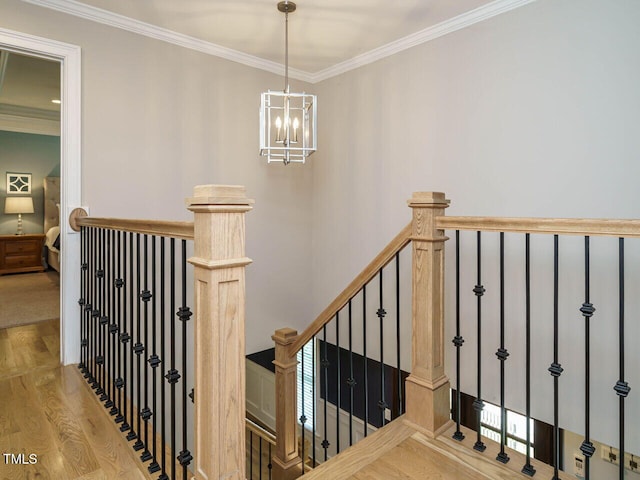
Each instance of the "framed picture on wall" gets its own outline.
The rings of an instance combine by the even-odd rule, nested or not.
[[[6,172],[6,189],[7,195],[18,195],[31,194],[31,181],[32,175],[29,173],[16,173]]]

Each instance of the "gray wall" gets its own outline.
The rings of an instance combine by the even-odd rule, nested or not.
[[[640,2],[629,0],[541,0],[321,83],[315,90],[322,102],[319,125],[322,144],[313,161],[312,266],[314,312],[318,313],[411,218],[406,202],[413,191],[444,191],[452,201],[447,215],[471,215],[639,218],[640,214],[640,161],[640,88]],[[597,440],[616,445],[617,397],[611,389],[617,379],[616,244],[597,241],[593,292],[598,318],[592,323],[594,388],[593,417],[599,419],[592,432]],[[582,243],[562,240],[563,259],[573,267],[562,265],[561,362],[565,369],[561,383],[562,424],[577,433],[583,430],[583,322],[577,310],[582,302]],[[552,303],[549,238],[535,241],[536,261],[535,338],[534,415],[552,421],[552,381],[547,369],[552,360],[551,342]],[[521,271],[522,245],[509,240],[512,263],[508,267],[510,292],[508,300],[510,356],[507,368],[508,403],[519,412],[524,410],[523,384],[514,368],[523,365],[523,282]],[[499,402],[496,329],[496,240],[484,239],[488,258],[485,267],[485,388],[486,401]],[[464,296],[465,361],[475,357],[475,296]],[[464,294],[474,288],[474,236],[465,240]],[[632,339],[640,338],[640,323],[628,320],[628,365],[640,365],[639,349],[632,349]],[[476,392],[473,368],[463,375],[463,391]],[[628,418],[640,418],[639,397],[628,400]],[[627,436],[630,451],[640,452],[640,430]],[[626,369],[630,384],[640,384],[638,368]],[[639,264],[638,250],[628,246],[627,262]],[[637,295],[628,295],[627,311],[638,311]],[[628,286],[638,284],[638,269],[627,277]],[[449,295],[446,312],[453,321],[453,302]],[[608,264],[599,257],[601,250],[614,260]],[[454,349],[447,340],[449,360]],[[450,328],[445,338],[455,335]]]
[[[6,194],[6,172],[32,173],[32,194],[34,206],[34,214],[23,214],[23,229],[25,233],[43,233],[44,211],[44,203],[43,180],[45,176],[60,176],[60,137],[54,136],[38,135],[0,131],[0,197],[2,201],[0,208],[0,234],[14,234],[17,229],[17,215],[4,215],[4,201]]]
[[[3,0],[0,4],[0,27],[79,45],[82,49],[82,177],[83,203],[91,208],[92,216],[186,220],[190,218],[183,199],[192,195],[193,186],[201,184],[241,184],[247,187],[248,196],[256,201],[254,210],[247,216],[247,255],[255,261],[247,270],[247,351],[252,352],[273,346],[270,336],[276,328],[289,325],[305,325],[309,320],[310,261],[308,253],[311,231],[309,218],[312,178],[310,168],[268,166],[258,154],[258,113],[261,90],[281,88],[282,77],[238,64],[15,0]],[[293,83],[292,88],[310,88]]]

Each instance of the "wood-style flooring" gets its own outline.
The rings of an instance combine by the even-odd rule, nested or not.
[[[531,478],[521,473],[520,469],[524,463],[523,456],[513,451],[509,451],[512,460],[505,466],[495,461],[496,454],[499,450],[498,445],[484,438],[488,450],[481,454],[472,449],[476,433],[464,428],[466,439],[462,442],[451,439],[455,426],[435,439],[430,438],[402,419],[398,419],[343,452],[304,476],[304,480],[500,480],[523,479]],[[549,466],[533,461],[537,471],[536,478],[551,478],[553,473]],[[561,472],[560,479],[565,480],[573,478]]]
[[[57,321],[11,328],[0,332],[0,454],[0,480],[45,479],[55,480],[140,479],[152,478],[141,471],[139,461],[134,457],[133,452],[86,384],[76,366],[59,367],[59,329]],[[3,454],[14,454],[12,458]],[[37,463],[28,463],[36,459]]]
[[[60,327],[59,320],[55,319],[32,324],[14,327],[0,330],[0,380],[17,375],[22,375],[34,370],[50,369],[59,365],[60,361],[60,338],[59,333]]]

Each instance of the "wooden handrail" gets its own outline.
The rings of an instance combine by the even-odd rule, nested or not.
[[[272,434],[257,424],[250,420],[251,419],[245,418],[246,428],[263,439],[270,444],[274,446],[276,445],[276,437]]]
[[[193,222],[178,222],[153,220],[120,219],[112,218],[81,217],[76,219],[76,224],[80,227],[93,227],[124,231],[137,233],[170,237],[181,239],[193,240],[194,236],[194,226]]]
[[[462,216],[458,217],[440,216],[436,218],[436,227],[445,230],[466,230],[523,233],[568,235],[593,236],[629,237],[640,237],[640,220],[636,219],[629,220],[617,219],[572,219],[550,218],[520,218],[498,217],[470,217]]]
[[[304,331],[296,339],[289,347],[289,356],[294,357],[301,348],[315,335],[322,329],[325,324],[332,320],[336,313],[346,305],[350,299],[354,297],[366,284],[374,278],[378,271],[389,263],[399,251],[403,248],[410,242],[412,229],[410,222],[363,270]]]

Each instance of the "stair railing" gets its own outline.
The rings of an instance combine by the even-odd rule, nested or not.
[[[443,214],[448,202],[441,193],[416,193],[408,203],[413,211],[413,219],[301,334],[288,328],[278,330],[274,333],[276,377],[276,423],[277,441],[274,462],[274,478],[288,480],[302,475],[300,450],[308,465],[328,459],[328,450],[335,454],[357,441],[352,428],[354,413],[354,387],[363,388],[362,436],[401,415],[433,436],[450,426],[449,383],[444,371],[443,277],[441,273],[444,263],[444,235],[435,225],[435,219]],[[412,345],[411,375],[407,378],[400,365],[401,341],[400,323],[400,253],[409,243],[413,243],[412,252]],[[320,373],[320,382],[313,381],[313,392],[307,393],[323,400],[320,413],[324,424],[317,427],[314,418],[317,412],[297,412],[297,354],[309,344],[318,349],[319,365],[312,365],[311,371]],[[349,433],[341,445],[340,418],[335,419],[337,433],[331,442],[327,437],[327,398],[331,398],[338,418],[344,411],[349,417]],[[361,323],[354,327],[362,332],[361,355],[355,355],[352,346],[352,311],[357,297]],[[383,292],[383,272],[395,279],[396,298],[389,303]],[[372,302],[379,325],[367,338],[367,309],[371,309]],[[380,390],[369,402],[371,371],[374,367],[380,378],[375,380]],[[387,364],[389,348],[384,349],[389,328],[395,328],[391,350],[395,357]],[[306,423],[312,416],[310,453],[305,452]],[[364,372],[357,381],[353,371],[354,356],[358,358]],[[375,352],[367,351],[370,338],[375,336]],[[320,445],[316,447],[316,430],[324,431]],[[342,349],[339,334],[346,332],[347,339]],[[333,391],[330,390],[330,376],[338,378]],[[316,448],[325,452],[316,460]],[[390,303],[393,311],[390,316],[386,309]],[[302,449],[297,448],[300,431]],[[391,405],[390,396],[395,398],[396,405]],[[317,382],[320,390],[315,392]]]
[[[273,453],[275,449],[276,441],[276,437],[265,429],[259,425],[247,418],[246,421],[246,430],[247,434],[246,441],[247,456],[246,454],[247,464],[246,469],[247,475],[246,480],[272,480],[272,463]]]
[[[637,436],[637,423],[625,421],[625,403],[631,391],[629,379],[637,372],[624,367],[639,354],[624,347],[633,344],[625,333],[625,306],[630,303],[625,294],[628,279],[638,279],[637,244],[631,246],[630,260],[625,258],[625,248],[631,239],[640,237],[640,220],[470,217],[437,217],[434,222],[437,228],[455,231],[455,274],[456,332],[453,342],[456,352],[456,398],[453,415],[457,425],[452,437],[486,456],[490,450],[482,433],[482,413],[485,407],[488,368],[499,382],[498,391],[500,415],[496,461],[533,478],[538,468],[542,475],[551,466],[554,480],[562,478],[560,470],[562,454],[561,425],[567,423],[563,416],[572,411],[583,415],[583,423],[575,431],[584,437],[579,449],[584,458],[584,479],[592,479],[591,459],[597,452],[593,431],[603,431],[603,423],[612,424],[605,415],[595,413],[592,401],[596,389],[611,388],[607,398],[613,411],[617,402],[618,431],[617,448],[624,453],[629,430]],[[461,428],[460,371],[465,332],[475,335],[475,388],[473,406],[472,432]],[[508,439],[505,394],[507,384],[512,391],[523,392],[526,423],[525,454],[521,455],[506,448]],[[532,450],[532,410],[548,404],[553,404],[551,454],[545,465],[534,461]],[[539,372],[532,361],[544,350],[549,350],[547,373],[552,386],[550,398],[534,394],[532,377]],[[475,312],[470,316],[461,315],[460,304],[465,295],[461,288],[461,264],[472,275],[476,285],[465,294],[476,297]],[[506,375],[504,366],[519,347],[525,350],[524,375]],[[563,379],[571,376],[571,383],[581,382],[584,386],[583,397],[573,390],[570,395],[570,405],[561,401]],[[595,358],[600,364],[603,359],[592,352],[611,352],[619,367],[606,372],[593,368]],[[494,364],[487,367],[482,353],[491,342],[488,334],[499,341]],[[505,298],[522,298],[517,315],[505,315]],[[602,332],[603,321],[609,331],[617,331],[617,340],[596,337],[591,326]],[[491,331],[483,322],[489,310],[500,321]],[[536,342],[533,333],[545,329],[549,334],[545,345]],[[498,263],[498,275],[488,279],[485,271],[493,266],[486,256]],[[509,284],[505,278],[506,262],[517,266]],[[506,335],[515,328],[525,334],[516,343]],[[543,298],[540,293],[540,274],[549,290]],[[621,480],[626,476],[624,462],[620,461],[617,476]],[[489,291],[498,292],[492,304],[482,297]],[[475,257],[469,265],[461,260],[461,249],[467,250],[466,258]],[[571,327],[571,339],[562,338],[567,322]],[[569,344],[574,354],[567,366],[566,349]],[[608,275],[609,281],[605,288],[598,276]],[[540,309],[541,302],[545,313],[532,314],[533,307]],[[546,262],[547,268],[540,272],[540,264]],[[460,238],[465,231],[472,232],[468,237]],[[610,237],[611,242],[593,237]],[[578,243],[571,236],[584,237]],[[579,346],[583,349],[576,359]],[[571,295],[561,294],[571,289]],[[580,355],[584,363],[579,366]],[[521,252],[514,256],[514,249]]]
[[[640,220],[607,220],[473,217],[445,217],[444,212],[449,202],[442,193],[417,192],[409,202],[413,215],[412,222],[331,304],[301,335],[291,329],[278,329],[273,337],[276,345],[276,456],[274,460],[274,478],[289,480],[302,474],[302,461],[296,448],[298,430],[304,435],[305,414],[296,419],[297,353],[311,340],[326,349],[324,338],[328,321],[336,320],[342,309],[350,310],[350,302],[405,245],[412,242],[412,351],[411,372],[405,383],[405,420],[429,436],[436,437],[445,433],[481,455],[492,457],[516,472],[534,476],[537,467],[542,475],[551,469],[554,479],[563,478],[560,469],[562,445],[560,439],[562,405],[559,396],[563,375],[581,376],[585,387],[582,401],[572,402],[572,410],[584,412],[583,442],[579,449],[584,456],[585,478],[591,479],[590,460],[597,450],[593,436],[594,427],[602,427],[603,418],[594,414],[592,401],[594,386],[611,385],[609,404],[617,398],[618,438],[616,447],[623,453],[634,424],[625,419],[631,407],[625,405],[638,370],[628,369],[630,359],[637,361],[638,352],[627,348],[632,341],[626,332],[636,327],[625,320],[625,306],[629,306],[628,278],[638,280],[637,261],[637,251],[627,245],[629,259],[625,259],[625,246],[630,238],[640,237]],[[615,238],[615,278],[609,284],[617,283],[617,298],[608,301],[618,305],[614,316],[609,304],[607,322],[619,332],[616,344],[594,337],[590,325],[598,307],[593,304],[592,257],[591,236]],[[563,237],[576,235],[584,237],[579,260],[571,259],[573,269],[567,274],[571,284],[584,286],[580,304],[576,304],[574,320],[581,321],[571,332],[582,332],[583,372],[566,372],[562,364],[561,322],[559,305],[566,304],[567,298],[561,296],[560,254],[567,251],[576,252],[576,247]],[[553,413],[551,459],[545,465],[535,461],[531,452],[530,427],[536,405],[549,405],[549,398],[532,396],[532,350],[550,348],[549,364],[543,375],[549,374]],[[456,304],[449,307],[455,354],[456,385],[452,413],[450,384],[445,368],[445,256],[446,229],[455,233],[454,274],[448,277]],[[526,453],[521,455],[508,448],[506,385],[514,392],[524,392],[526,409]],[[541,330],[540,321],[546,322],[550,345],[536,345],[532,332],[532,269],[548,262],[553,274],[542,284],[552,292],[541,302],[548,311],[536,324],[536,330]],[[483,435],[481,420],[487,398],[500,398],[500,430],[497,443],[487,448],[492,442]],[[460,373],[463,368],[474,372],[472,430],[461,425],[460,397],[466,386]],[[595,375],[592,367],[594,349],[616,352],[618,371]],[[526,355],[525,373],[506,379],[505,364],[519,347]],[[523,258],[507,257],[505,250],[505,234],[515,238],[522,234]],[[505,298],[513,302],[522,292],[521,325],[505,314]],[[495,244],[493,271],[498,273],[487,280],[486,246],[481,241],[486,238]],[[509,271],[521,281],[520,288],[506,282],[505,260],[522,266]],[[540,251],[531,249],[530,240],[550,235],[553,241]],[[472,366],[463,350],[465,334],[474,338]],[[460,231],[474,231],[475,243],[461,246]],[[461,277],[474,284],[465,300],[461,289]],[[509,345],[508,328],[522,332],[515,345]],[[487,366],[487,347],[495,345],[495,362]],[[326,375],[327,353],[320,351],[321,376]],[[498,389],[487,394],[487,369],[491,370],[491,379]],[[497,325],[488,339],[488,314]],[[608,253],[598,249],[598,268]],[[618,468],[620,480],[625,476],[624,465],[622,461]]]
[[[245,256],[245,214],[254,202],[246,198],[244,187],[206,185],[194,187],[194,197],[187,199],[188,209],[194,213],[194,222],[167,222],[163,221],[93,218],[78,210],[72,212],[70,223],[73,229],[81,232],[81,362],[78,367],[136,451],[141,451],[140,460],[161,480],[220,478],[245,480],[245,267],[252,261]],[[188,279],[193,275],[194,289],[189,288]],[[193,431],[194,448],[189,447]]]

